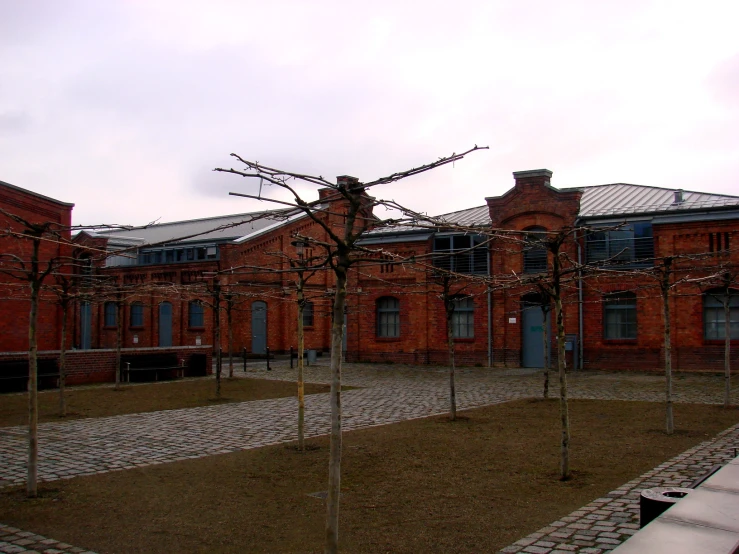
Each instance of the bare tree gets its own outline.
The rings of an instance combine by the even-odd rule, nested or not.
[[[387,176],[368,183],[360,183],[356,178],[340,177],[335,185],[322,177],[289,172],[265,166],[257,162],[248,161],[237,155],[231,154],[245,166],[245,170],[216,168],[216,170],[251,178],[258,178],[263,182],[280,187],[291,194],[294,202],[271,201],[286,205],[307,216],[321,228],[325,235],[323,240],[312,239],[312,243],[322,246],[327,254],[327,261],[334,273],[335,283],[334,299],[332,308],[331,361],[331,423],[325,553],[330,554],[338,552],[339,538],[339,502],[342,434],[341,429],[341,363],[343,336],[343,321],[346,296],[347,273],[352,265],[358,261],[357,252],[362,250],[357,244],[363,233],[378,222],[372,214],[372,208],[379,202],[366,194],[366,190],[376,185],[391,183],[460,160],[466,155],[481,148],[476,146],[466,152],[439,159],[435,162]],[[312,202],[306,202],[292,185],[293,180],[300,181],[327,189],[331,192],[323,198]],[[244,197],[264,199],[259,195],[236,194]]]

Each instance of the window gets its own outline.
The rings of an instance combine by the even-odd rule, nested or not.
[[[433,263],[435,267],[459,273],[472,274],[487,274],[487,247],[484,243],[484,237],[477,235],[443,235],[434,237],[434,252]]]
[[[314,325],[314,304],[309,301],[305,301],[303,309],[303,325],[306,327]]]
[[[454,311],[452,314],[452,333],[454,338],[474,338],[474,303],[472,298],[466,297],[464,298],[458,298],[453,300],[454,304]]]
[[[136,302],[130,305],[130,327],[143,327],[144,323],[144,313],[143,304],[139,302]]]
[[[117,310],[115,302],[105,302],[104,307],[104,327],[116,327],[117,323]]]
[[[637,339],[636,307],[636,294],[629,292],[620,292],[607,295],[604,298],[604,339]]]
[[[167,264],[219,259],[219,249],[218,245],[209,245],[185,248],[181,247],[167,247],[162,249],[140,250],[138,254],[138,264],[143,265],[166,263]]]
[[[204,327],[204,308],[202,302],[198,301],[190,301],[188,308],[188,323],[189,327],[193,328],[200,327]]]
[[[382,297],[377,302],[377,337],[399,337],[400,333],[400,316],[399,303],[398,299],[391,297]]]
[[[587,263],[598,263],[611,264],[630,267],[648,267],[653,265],[654,247],[651,222],[633,222],[620,225],[615,224],[609,227],[609,230],[600,230],[596,228],[586,235]]]
[[[542,227],[532,227],[526,230],[526,234],[524,238],[526,244],[523,251],[523,273],[542,273],[547,271],[547,248],[541,243],[546,237],[546,229]]]
[[[722,291],[710,292],[704,293],[703,302],[704,324],[704,338],[707,340],[725,340],[725,322],[724,301],[727,295]],[[730,318],[730,339],[734,340],[739,338],[739,291],[732,291],[729,298]]]
[[[709,233],[709,252],[714,253],[728,253],[730,249],[730,237],[731,233],[727,232],[717,232],[715,233]]]

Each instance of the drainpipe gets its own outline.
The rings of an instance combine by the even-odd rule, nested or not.
[[[578,369],[582,370],[584,362],[583,356],[584,350],[584,340],[583,301],[582,270],[582,246],[577,232],[575,232],[575,238],[577,246],[578,272],[578,322],[579,330],[578,353]],[[575,222],[576,228],[581,222],[579,217]]]
[[[488,351],[488,367],[493,368],[493,357],[492,334],[492,300],[490,287],[488,284],[487,289],[487,339],[488,343],[487,347]],[[491,262],[490,249],[488,246],[487,259],[487,272],[489,278],[491,274]]]

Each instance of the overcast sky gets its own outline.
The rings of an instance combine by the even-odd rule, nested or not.
[[[485,196],[500,195],[513,185],[511,171],[543,168],[552,169],[555,188],[622,182],[739,195],[739,4],[736,0],[502,1],[321,1],[45,0],[0,0],[0,180],[75,204],[74,223],[144,224],[266,209],[265,204],[228,196],[229,191],[254,193],[259,183],[211,172],[216,166],[235,167],[230,152],[273,166],[332,178],[346,173],[366,181],[481,144],[491,147],[456,164],[373,192],[434,215],[483,204]]]

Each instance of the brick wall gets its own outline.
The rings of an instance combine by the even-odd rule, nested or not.
[[[99,349],[95,350],[70,350],[65,352],[66,380],[67,385],[76,385],[115,382],[115,370],[116,350],[110,349]],[[210,375],[212,360],[212,346],[206,345],[201,347],[143,348],[125,348],[121,350],[123,356],[139,354],[176,354],[179,364],[188,364],[192,354],[206,354],[206,370]],[[0,356],[0,361],[27,360],[27,352],[2,352]],[[39,351],[39,359],[59,359],[59,350],[54,351]]]

